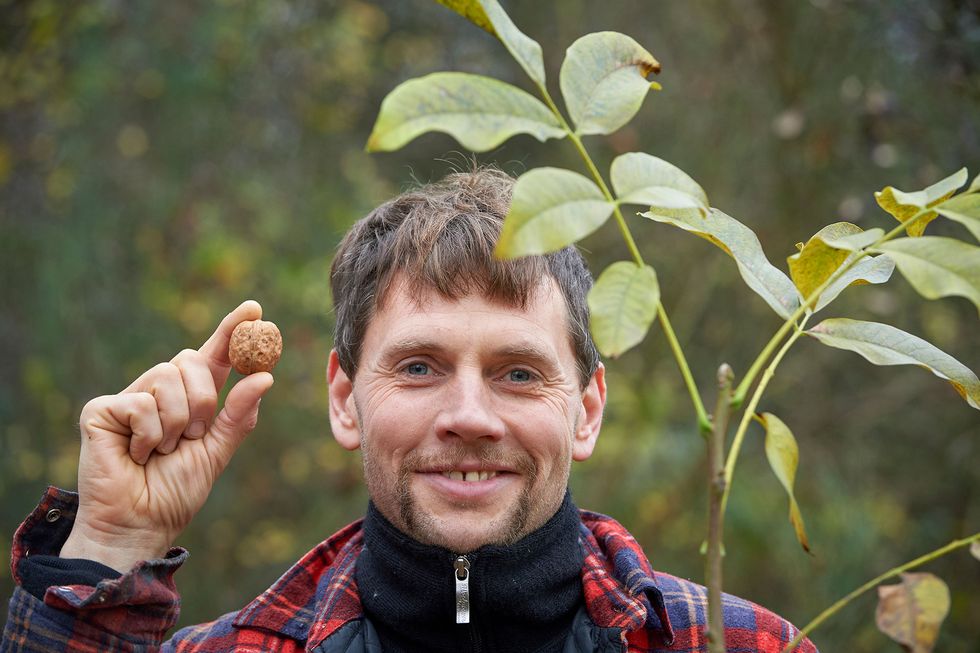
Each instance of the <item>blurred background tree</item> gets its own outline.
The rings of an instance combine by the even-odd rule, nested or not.
[[[258,427],[180,542],[194,554],[177,577],[184,596],[181,626],[238,608],[322,538],[363,513],[366,501],[358,457],[341,451],[329,435],[324,374],[332,327],[327,271],[337,241],[353,221],[412,182],[434,180],[469,159],[448,136],[429,135],[399,153],[369,156],[362,150],[381,100],[399,81],[441,69],[489,74],[526,87],[523,74],[493,38],[429,0],[286,0],[159,3],[117,1],[0,0],[0,524],[0,554],[9,554],[9,537],[48,483],[75,487],[78,412],[90,397],[119,391],[144,369],[206,339],[219,318],[244,298],[255,297],[283,331],[286,348]],[[602,168],[619,152],[642,150],[663,156],[695,176],[717,206],[754,228],[777,266],[824,223],[840,218],[867,227],[890,223],[870,194],[883,186],[918,189],[965,165],[980,170],[980,3],[975,0],[711,0],[695,3],[562,0],[561,4],[513,0],[505,6],[524,31],[542,43],[552,84],[566,46],[586,32],[610,28],[633,36],[662,62],[664,91],[652,95],[630,127],[589,143]],[[947,385],[920,371],[878,369],[848,354],[803,341],[785,361],[763,407],[786,418],[802,447],[797,490],[816,557],[802,555],[785,520],[785,496],[763,458],[761,430],[748,441],[736,474],[726,533],[726,589],[767,605],[801,625],[836,598],[878,572],[977,529],[980,519],[980,420]],[[573,491],[580,505],[615,515],[640,539],[657,568],[700,580],[704,514],[702,444],[674,363],[655,327],[639,351],[609,365],[610,405],[597,455],[574,470]],[[708,244],[667,227],[639,220],[634,227],[641,249],[659,272],[664,299],[702,389],[710,388],[718,362],[743,370],[779,323],[762,301],[741,286],[734,264]],[[924,302],[898,278],[885,288],[853,288],[829,313],[887,322],[929,339],[975,370],[979,367],[976,312],[965,299]],[[927,567],[948,581],[954,603],[936,649],[980,652],[980,566],[962,551]],[[891,651],[873,624],[874,597],[866,596],[815,634],[823,651]],[[580,166],[570,145],[560,161],[554,148],[521,136],[480,158],[516,174],[538,165]],[[583,243],[596,269],[626,254],[611,228]],[[0,597],[13,591],[10,570],[0,567]],[[937,220],[929,231],[941,234],[961,227]]]

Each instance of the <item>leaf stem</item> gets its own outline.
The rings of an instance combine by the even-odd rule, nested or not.
[[[695,407],[700,432],[705,435],[712,431],[712,421],[707,414],[701,401],[700,394],[695,382],[680,344],[669,320],[667,313],[662,304],[658,300],[657,311],[665,335],[677,362],[680,371]]]
[[[788,653],[796,646],[811,632],[857,597],[888,579],[940,557],[954,550],[980,540],[980,532],[959,540],[955,540],[947,545],[888,571],[867,582],[830,606],[804,627],[794,639],[784,648],[782,653]]]
[[[792,335],[785,341],[783,345],[765,370],[761,379],[743,413],[726,460],[725,469],[725,489],[721,504],[722,513],[726,510],[736,463],[748,427],[767,386],[773,377],[776,369],[785,355],[796,341],[803,334],[803,330],[812,313],[804,316]]]
[[[837,269],[834,273],[811,293],[775,333],[754,361],[736,389],[732,400],[734,409],[740,407],[757,375],[770,356],[795,323],[818,301],[819,297],[831,284],[835,282],[861,260],[870,255],[871,251],[885,242],[892,239],[913,222],[931,209],[925,207],[867,247],[854,253],[858,254],[851,261]]]
[[[576,134],[554,102],[545,86],[537,83],[540,93],[570,139],[607,201],[613,204],[615,219],[625,242],[635,263],[640,266],[645,266],[644,261],[619,206],[594,162],[585,147],[580,137]],[[662,303],[658,301],[657,312],[668,343],[678,365],[696,412],[700,432],[705,435],[711,432],[712,423],[705,409],[698,389],[685,356]]]

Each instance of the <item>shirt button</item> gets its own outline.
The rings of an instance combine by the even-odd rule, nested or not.
[[[52,523],[56,521],[60,518],[62,513],[60,509],[54,508],[48,511],[45,518],[47,522]]]

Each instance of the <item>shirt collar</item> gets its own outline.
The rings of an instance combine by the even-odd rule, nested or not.
[[[233,622],[235,626],[266,629],[306,643],[306,650],[311,651],[347,622],[364,616],[354,577],[356,560],[363,547],[362,521],[357,521],[338,532],[309,552],[268,589],[241,610]],[[597,513],[581,511],[580,541],[584,552],[582,571],[583,594],[589,616],[599,628],[617,628],[627,632],[644,629],[657,631],[667,645],[673,640],[673,632],[665,608],[663,596],[655,581],[655,573],[639,545],[629,532],[613,518]]]

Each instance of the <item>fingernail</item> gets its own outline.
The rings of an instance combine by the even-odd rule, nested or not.
[[[205,433],[206,429],[206,423],[202,420],[195,420],[190,426],[187,431],[187,435],[192,438],[198,438],[202,437]]]

